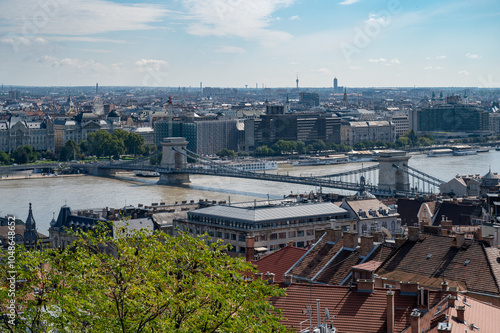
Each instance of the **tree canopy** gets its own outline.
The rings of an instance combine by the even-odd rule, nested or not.
[[[104,226],[92,231],[79,233],[72,246],[62,249],[47,249],[43,251],[26,251],[21,246],[17,248],[14,267],[6,267],[8,260],[3,260],[2,275],[5,282],[11,270],[17,272],[17,281],[26,281],[16,289],[16,326],[10,324],[6,315],[0,325],[2,332],[37,332],[46,331],[73,332],[283,332],[287,329],[280,322],[279,312],[268,302],[268,298],[284,294],[277,286],[258,279],[245,278],[255,270],[252,265],[238,258],[231,257],[226,253],[227,247],[218,242],[208,245],[208,238],[194,238],[184,234],[174,237],[159,232],[152,235],[142,231],[130,233],[127,237],[124,229],[115,233],[122,237],[112,237]],[[10,299],[8,285],[4,283],[1,288],[0,299],[5,314]]]

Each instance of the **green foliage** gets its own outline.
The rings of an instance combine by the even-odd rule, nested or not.
[[[15,163],[21,164],[30,163],[35,161],[38,159],[39,155],[33,147],[29,145],[25,145],[25,146],[18,147],[12,154],[12,158],[13,158]]]
[[[235,153],[233,150],[230,150],[226,148],[224,148],[215,154],[220,157],[235,157],[236,154]]]
[[[8,154],[4,151],[0,151],[0,164],[8,164],[10,162],[10,158],[9,154]]]
[[[160,154],[153,156],[148,160],[150,160],[150,164],[153,165],[160,165],[162,160],[162,155],[160,152]]]
[[[67,141],[61,149],[59,153],[59,159],[62,161],[66,161],[73,160],[79,158],[80,151],[80,147],[72,140],[71,139]]]
[[[260,279],[248,280],[245,275],[254,273],[254,266],[240,259],[231,257],[226,253],[227,247],[218,242],[207,246],[207,239],[190,237],[184,233],[175,238],[160,232],[151,235],[141,231],[132,233],[126,236],[112,238],[104,225],[94,231],[78,233],[71,248],[39,251],[27,251],[21,246],[17,248],[14,267],[7,267],[4,253],[1,274],[4,282],[9,275],[8,271],[17,271],[17,281],[26,280],[16,291],[16,304],[23,312],[16,311],[16,326],[9,325],[7,316],[0,324],[2,332],[182,332],[286,332],[285,328],[279,323],[279,312],[268,303],[269,298],[284,295],[283,290]],[[0,290],[0,300],[5,314],[5,307],[11,298],[8,294],[8,284],[3,284]],[[117,230],[116,235],[126,235],[124,230]]]
[[[254,156],[270,156],[274,155],[274,151],[266,145],[264,145],[259,147],[254,150]]]

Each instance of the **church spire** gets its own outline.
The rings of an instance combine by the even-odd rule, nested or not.
[[[32,209],[32,205],[33,204],[29,203],[29,213],[26,222],[24,234],[24,242],[26,247],[34,247],[36,244],[38,240],[38,234],[36,228],[36,223],[33,216]]]

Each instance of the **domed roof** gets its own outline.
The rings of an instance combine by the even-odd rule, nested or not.
[[[55,227],[56,223],[57,223],[55,219],[55,213],[53,213],[53,218],[50,223],[51,228],[52,227]]]

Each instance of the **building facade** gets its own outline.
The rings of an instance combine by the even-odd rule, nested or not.
[[[302,204],[289,202],[267,204],[267,201],[261,205],[253,204],[235,206],[217,205],[188,212],[187,219],[174,220],[174,225],[176,229],[185,231],[192,235],[199,235],[208,234],[212,241],[221,240],[233,246],[232,252],[245,253],[247,237],[253,237],[255,249],[265,251],[276,250],[292,243],[298,247],[304,247],[309,245],[313,242],[316,229],[321,229],[332,226],[333,222],[349,220],[347,211],[329,202],[321,203],[312,203]]]
[[[11,116],[8,120],[0,121],[0,149],[4,151],[13,151],[19,147],[26,145],[30,145],[39,151],[50,150],[55,150],[54,123],[51,119],[38,120],[34,121],[24,119],[20,117]]]
[[[353,146],[352,145],[365,141],[371,141],[394,142],[396,138],[396,134],[395,125],[389,121],[362,121],[358,122],[349,122],[341,127],[342,139],[342,143]]]
[[[341,124],[340,119],[336,115],[319,113],[293,113],[283,114],[263,115],[259,118],[245,120],[245,150],[251,150],[263,144],[271,144],[278,140],[291,140],[295,141],[300,140],[306,143],[310,143],[319,140],[331,143],[340,143],[340,130]]]
[[[447,98],[447,104],[430,106],[412,111],[413,115],[414,128],[418,133],[445,132],[455,132],[470,133],[482,135],[488,135],[490,132],[490,116],[488,112],[475,106],[460,103],[454,99]]]

